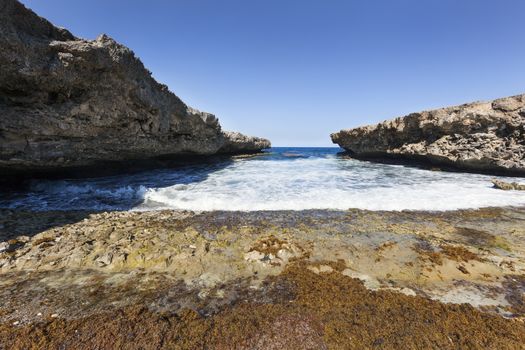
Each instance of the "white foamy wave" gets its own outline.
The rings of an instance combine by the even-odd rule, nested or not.
[[[436,172],[393,165],[384,165],[337,158],[333,157],[300,159],[284,161],[259,160],[239,161],[228,167],[211,174],[202,181],[186,185],[177,185],[164,188],[149,188],[144,195],[144,202],[135,209],[142,210],[165,208],[194,210],[198,211],[219,210],[239,210],[243,211],[260,210],[343,209],[354,208],[376,210],[448,210],[494,206],[525,205],[525,196],[522,192],[497,190],[492,188],[489,176],[461,173]]]
[[[343,209],[355,208],[377,210],[448,210],[497,206],[525,206],[525,193],[521,191],[503,191],[492,188],[491,176],[473,174],[430,171],[395,165],[386,165],[347,159],[337,156],[337,149],[293,149],[275,150],[271,153],[257,158],[189,165],[173,169],[161,169],[102,178],[36,181],[26,191],[1,194],[0,207],[39,210],[70,210],[74,209],[101,210],[141,210],[180,209],[200,211],[217,210],[239,210],[243,211],[264,210]],[[502,180],[524,182],[524,178],[502,178]]]

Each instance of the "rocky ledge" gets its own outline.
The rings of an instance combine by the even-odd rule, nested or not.
[[[91,213],[87,212],[35,212],[0,210],[0,349],[419,349],[522,349],[525,342],[525,240],[525,210],[521,208],[488,208],[436,213],[425,212],[319,211],[213,212],[164,211]]]
[[[411,114],[371,126],[366,126],[337,132],[331,135],[332,140],[357,158],[368,159],[392,159],[422,162],[476,172],[513,175],[525,175],[525,95],[518,95],[487,102],[477,102],[451,107]]]
[[[266,139],[257,137],[247,136],[237,132],[224,132],[225,141],[219,152],[225,154],[248,153],[253,153],[271,147],[270,142]]]
[[[32,172],[44,169],[59,169],[97,164],[101,161],[116,161],[155,158],[161,156],[201,155],[253,152],[271,146],[268,140],[243,136],[223,132],[215,115],[190,108],[164,85],[158,83],[131,50],[105,35],[101,35],[95,40],[83,40],[41,18],[15,0],[4,0],[0,4],[0,166],[3,171]]]

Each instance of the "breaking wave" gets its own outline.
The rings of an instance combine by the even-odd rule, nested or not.
[[[216,210],[239,210],[243,211],[262,210],[340,209],[356,208],[374,210],[448,210],[494,206],[519,206],[525,204],[525,193],[517,191],[504,191],[493,189],[490,180],[495,176],[432,171],[397,165],[390,165],[359,161],[337,156],[338,148],[315,149],[311,148],[274,148],[266,155],[238,160],[143,172],[139,174],[80,180],[36,181],[24,192],[7,194],[7,198],[0,200],[0,207],[46,210],[55,209],[134,210],[181,209],[201,211]],[[525,179],[512,178],[507,180],[523,182]]]

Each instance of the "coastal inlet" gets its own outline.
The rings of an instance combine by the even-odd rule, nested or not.
[[[0,200],[0,208],[32,210],[152,210],[164,209],[203,210],[240,210],[244,211],[263,210],[344,209],[353,208],[375,210],[450,210],[498,206],[519,206],[525,204],[525,194],[521,191],[504,191],[493,188],[492,179],[525,183],[524,178],[511,178],[419,168],[354,160],[345,155],[340,148],[272,148],[265,152],[253,155],[214,159],[204,163],[111,176],[83,179],[33,180],[20,189],[3,191]]]
[[[336,148],[273,148],[264,153],[216,159],[203,163],[98,178],[55,180],[33,180],[26,187],[5,192],[0,204],[0,286],[0,348],[103,348],[157,349],[161,348],[258,349],[418,348],[422,345],[443,349],[474,348],[520,349],[525,342],[525,229],[524,195],[517,184],[524,179],[487,176],[353,160]]]

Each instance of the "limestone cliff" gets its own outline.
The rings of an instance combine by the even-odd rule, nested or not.
[[[1,0],[0,5],[0,170],[30,172],[46,169],[58,169],[96,164],[101,161],[116,161],[153,158],[158,156],[197,155],[211,155],[222,151],[251,152],[271,146],[269,141],[257,138],[232,147],[235,140],[224,134],[215,116],[188,107],[164,85],[158,83],[131,50],[105,35],[101,35],[95,40],[83,40],[41,18],[15,0]]]
[[[369,159],[388,158],[421,161],[433,164],[453,167],[459,169],[477,172],[514,175],[525,175],[525,94],[486,102],[478,102],[411,114],[375,125],[340,131],[331,135],[332,140],[358,158]]]

